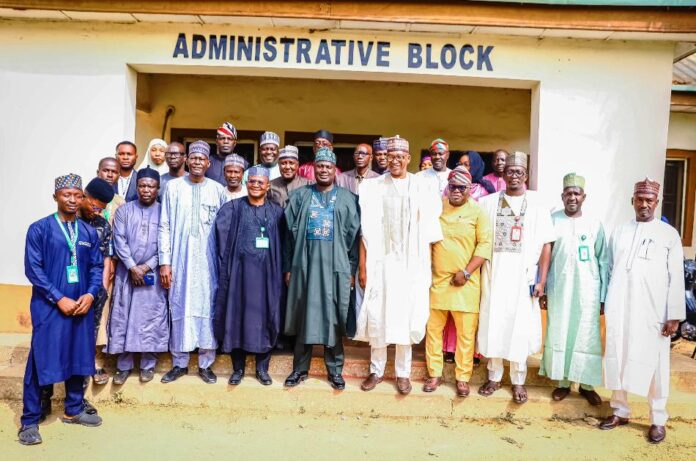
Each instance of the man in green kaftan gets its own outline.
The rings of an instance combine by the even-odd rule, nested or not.
[[[296,189],[290,196],[285,212],[288,231],[284,251],[284,265],[285,281],[288,287],[285,335],[296,336],[292,374],[285,380],[285,386],[292,387],[307,379],[314,344],[324,345],[324,358],[331,386],[339,390],[345,389],[345,382],[342,377],[343,361],[343,336],[355,334],[346,330],[348,325],[355,325],[355,320],[349,321],[349,303],[353,295],[354,277],[358,263],[358,239],[360,224],[360,216],[357,197],[349,191],[335,185],[336,155],[328,148],[322,148],[317,151],[314,162],[315,184]]]
[[[608,284],[608,257],[603,226],[598,220],[583,215],[582,206],[585,199],[585,179],[573,173],[564,176],[562,198],[565,210],[556,211],[552,216],[557,239],[553,245],[552,258],[547,280],[547,299],[542,304],[547,306],[547,329],[540,374],[559,381],[558,387],[551,393],[555,401],[563,400],[570,392],[571,382],[579,383],[579,392],[593,405],[601,405],[601,399],[592,386],[602,384],[602,348],[600,330],[600,320]]]

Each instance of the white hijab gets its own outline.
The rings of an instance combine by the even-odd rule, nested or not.
[[[166,151],[168,145],[165,141],[161,139],[156,138],[151,140],[148,146],[146,153],[145,160],[144,164],[147,165],[156,170],[161,174],[165,174],[170,170],[165,160],[161,165],[156,165],[151,158],[150,153],[151,148],[156,145],[163,146]]]

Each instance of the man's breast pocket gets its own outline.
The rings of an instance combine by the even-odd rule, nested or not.
[[[203,224],[210,225],[214,222],[217,212],[218,207],[213,205],[202,205],[201,210],[201,220]]]

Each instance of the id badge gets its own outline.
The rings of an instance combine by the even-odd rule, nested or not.
[[[522,227],[518,225],[516,225],[511,227],[510,240],[513,242],[520,242],[522,238]]]
[[[78,266],[76,265],[66,266],[67,282],[70,284],[74,284],[79,282],[79,277]]]
[[[257,237],[255,243],[255,247],[258,249],[269,249],[270,245],[268,237]]]
[[[589,247],[585,245],[581,245],[578,249],[579,255],[579,260],[582,261],[589,261],[590,257]]]

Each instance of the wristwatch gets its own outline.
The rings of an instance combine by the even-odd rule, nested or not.
[[[469,281],[471,277],[471,275],[466,269],[462,269],[462,271],[464,275],[466,280]]]

